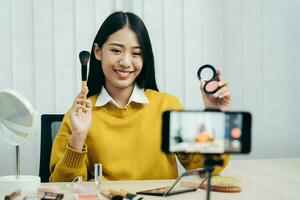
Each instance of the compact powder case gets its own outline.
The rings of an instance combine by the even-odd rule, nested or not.
[[[198,71],[197,74],[199,80],[204,80],[205,82],[204,87],[203,85],[203,90],[208,94],[213,94],[220,89],[219,85],[218,84],[219,80],[218,80],[216,71],[214,67],[211,65],[208,64],[201,66]]]

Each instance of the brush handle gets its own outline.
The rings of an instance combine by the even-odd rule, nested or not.
[[[83,92],[86,88],[87,86],[87,81],[82,81],[81,85],[82,89]],[[85,101],[86,99],[86,95],[82,98],[84,98]],[[83,102],[83,106],[86,106],[85,102],[84,104]]]
[[[217,192],[230,193],[237,193],[241,192],[241,188],[239,187],[231,187],[227,186],[229,187],[212,186],[211,187],[211,191]],[[202,184],[198,187],[201,189],[202,189],[206,190],[207,188],[207,184]]]
[[[110,199],[112,199],[113,195],[108,191],[106,190],[102,190],[100,193],[104,196]]]
[[[120,190],[108,189],[109,192],[114,196],[119,196],[126,197],[127,193],[128,192]]]
[[[121,196],[128,199],[135,199],[133,198],[137,196],[138,195],[130,193],[128,191],[121,189],[122,190],[117,190],[109,189],[109,191],[112,195],[117,196]]]
[[[87,81],[82,81],[82,85],[81,83],[82,87],[82,91],[84,91],[87,86]]]
[[[82,63],[81,68],[81,75],[82,81],[86,81],[87,79],[87,65],[83,65]]]

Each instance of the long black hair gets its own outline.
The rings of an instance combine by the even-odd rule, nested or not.
[[[97,60],[94,54],[94,44],[98,44],[101,49],[107,40],[110,35],[128,25],[131,30],[136,33],[138,40],[142,50],[143,62],[143,66],[141,72],[136,79],[136,83],[138,87],[146,89],[152,89],[158,91],[155,77],[154,60],[153,52],[151,43],[148,32],[142,20],[136,15],[129,12],[125,12],[120,11],[112,13],[108,16],[101,26],[94,40],[91,52],[87,85],[89,89],[88,97],[94,95],[99,95],[105,82],[105,77],[102,69],[102,65],[101,61]]]

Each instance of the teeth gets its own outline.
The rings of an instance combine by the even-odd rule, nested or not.
[[[129,76],[130,74],[130,72],[122,71],[116,71],[117,73],[120,77],[125,78]]]

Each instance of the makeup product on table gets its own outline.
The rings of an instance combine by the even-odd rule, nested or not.
[[[71,187],[72,192],[75,193],[82,193],[89,194],[95,192],[95,188],[94,185],[86,184],[84,184],[82,176],[78,176],[74,178],[72,182],[73,183]]]
[[[101,187],[102,170],[102,164],[97,163],[95,164],[94,165],[94,179],[96,187],[98,190],[99,192]]]
[[[202,66],[201,66],[198,71],[197,74],[199,80],[203,80],[205,82],[203,88],[204,91],[208,94],[213,94],[218,91],[221,87],[218,84],[219,80],[220,81],[217,76],[217,73],[215,69],[212,65],[207,64]]]
[[[21,190],[19,190],[21,189],[17,190],[8,195],[7,195],[3,198],[6,200],[12,200],[19,196],[21,194]]]
[[[102,195],[111,200],[121,200],[124,198],[122,196],[118,195],[114,195],[110,192],[106,190],[102,190],[101,193]]]
[[[41,199],[42,200],[62,200],[64,196],[64,195],[65,194],[61,193],[45,192]]]
[[[117,190],[109,189],[108,191],[114,196],[122,196],[124,198],[131,200],[139,200],[143,199],[143,197],[139,195],[131,193],[128,192],[128,191],[121,189],[122,190]]]
[[[81,70],[82,86],[82,92],[87,86],[87,64],[90,58],[90,53],[87,51],[82,51],[79,53],[79,57],[81,64]]]
[[[75,197],[76,200],[99,200],[100,199],[97,194],[76,194]]]
[[[186,177],[190,177],[193,176],[198,177],[202,174],[205,173],[205,169],[201,168],[196,168],[198,169],[188,170],[186,171],[179,176],[171,186],[167,186],[151,189],[149,189],[141,191],[136,192],[136,194],[148,195],[157,196],[166,196],[179,194],[183,193],[196,191],[199,187],[199,183],[196,187],[190,187],[190,183],[188,186],[184,185],[181,184]]]

